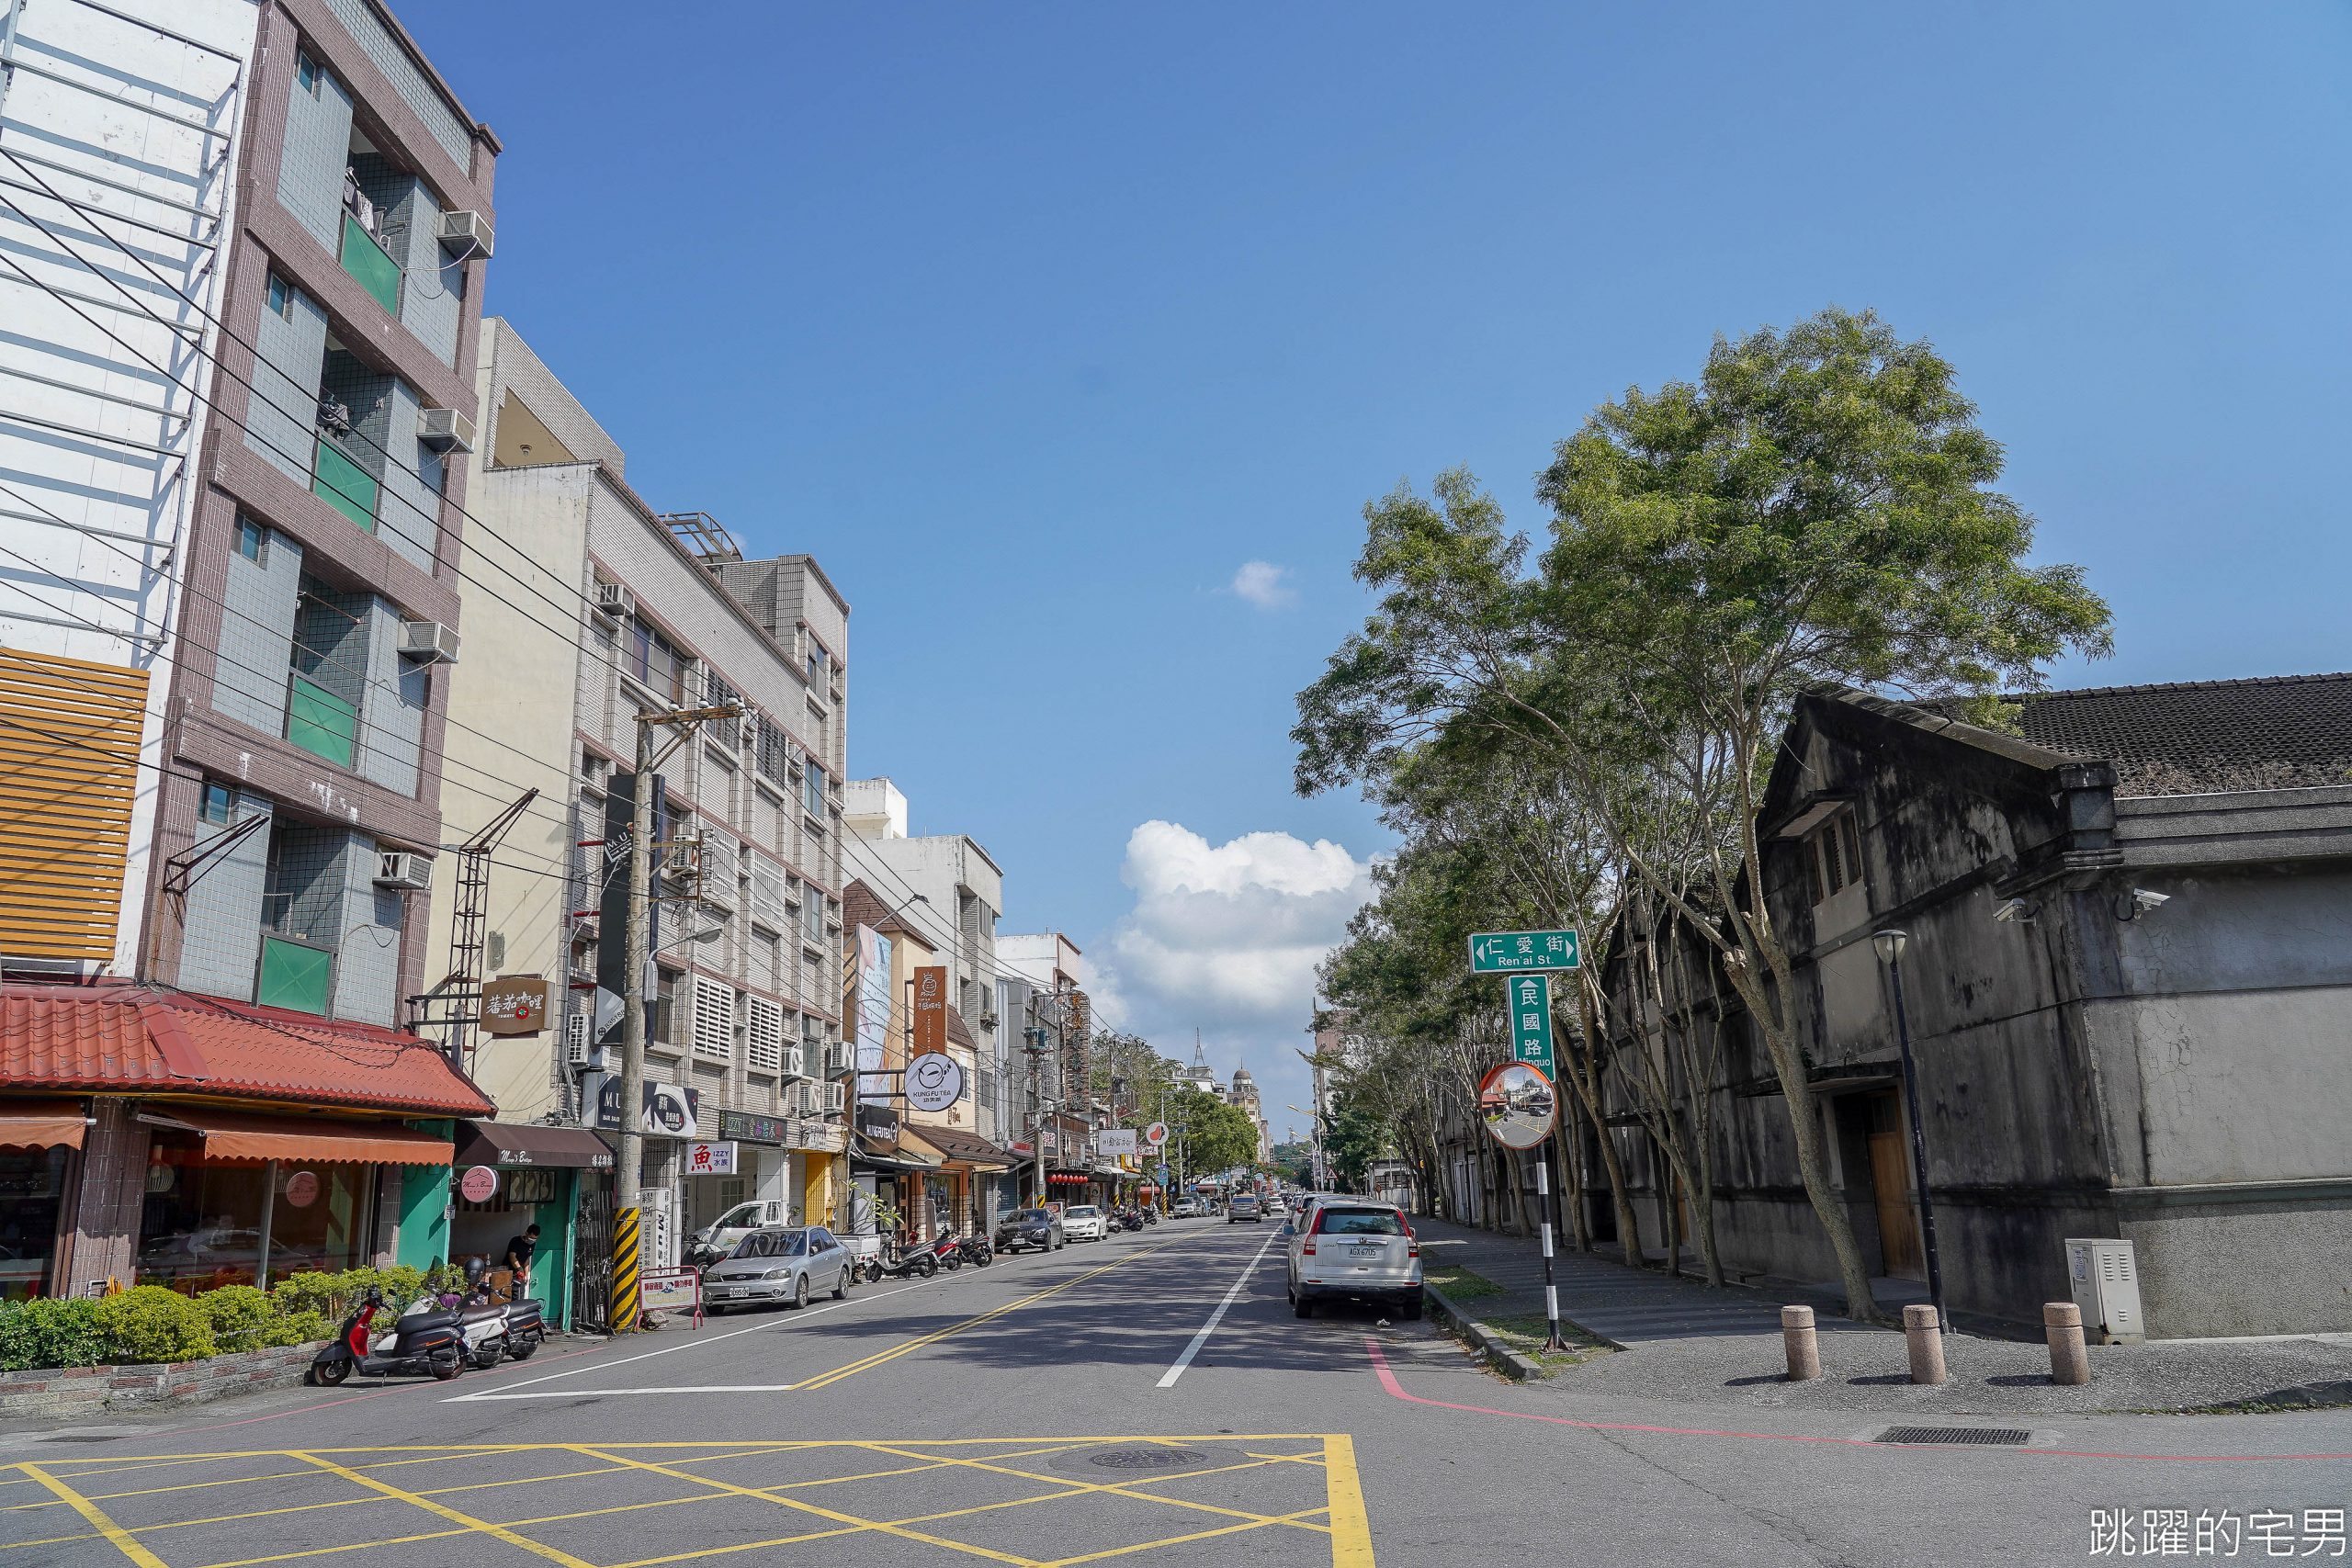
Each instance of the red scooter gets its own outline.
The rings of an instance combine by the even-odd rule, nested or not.
[[[461,1315],[453,1310],[407,1314],[395,1321],[393,1344],[386,1353],[379,1354],[370,1349],[370,1329],[386,1306],[380,1289],[370,1289],[337,1339],[320,1348],[305,1379],[315,1385],[338,1386],[356,1372],[369,1378],[427,1375],[442,1381],[457,1378],[465,1367],[466,1348],[461,1338]]]

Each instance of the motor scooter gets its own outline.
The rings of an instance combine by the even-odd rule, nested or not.
[[[936,1273],[940,1265],[935,1243],[926,1243],[902,1248],[886,1241],[883,1256],[868,1258],[865,1264],[865,1280],[869,1284],[887,1277],[929,1279]]]
[[[468,1357],[458,1313],[438,1310],[438,1302],[425,1297],[435,1310],[402,1314],[380,1350],[371,1340],[371,1330],[386,1308],[381,1290],[371,1287],[337,1337],[318,1351],[305,1379],[315,1385],[338,1386],[355,1373],[370,1377],[429,1375],[442,1382],[456,1378],[464,1369]]]
[[[994,1260],[994,1249],[985,1234],[977,1233],[962,1239],[955,1244],[956,1253],[960,1259],[978,1267],[986,1267]]]

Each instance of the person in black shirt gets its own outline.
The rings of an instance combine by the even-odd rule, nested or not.
[[[519,1300],[527,1290],[533,1259],[540,1233],[540,1227],[533,1223],[519,1235],[510,1238],[504,1248],[504,1265],[513,1274],[513,1294]]]

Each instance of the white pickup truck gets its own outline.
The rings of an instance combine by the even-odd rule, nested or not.
[[[744,1236],[756,1229],[792,1225],[799,1223],[783,1200],[752,1200],[735,1205],[709,1224],[689,1235],[687,1249],[689,1260],[698,1262],[712,1260],[729,1255]]]

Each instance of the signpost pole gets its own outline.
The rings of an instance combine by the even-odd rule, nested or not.
[[[1539,1203],[1548,1333],[1545,1349],[1554,1351],[1566,1350],[1567,1347],[1562,1336],[1555,1270],[1555,1201],[1550,1185],[1548,1150],[1540,1143],[1534,1150]]]

